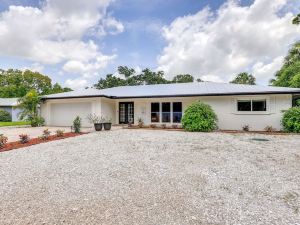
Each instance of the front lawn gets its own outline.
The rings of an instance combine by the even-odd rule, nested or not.
[[[0,127],[13,126],[29,125],[30,125],[30,122],[24,121],[19,121],[17,122],[0,122]]]

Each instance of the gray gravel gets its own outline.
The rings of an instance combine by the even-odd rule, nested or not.
[[[300,224],[300,136],[271,136],[243,134],[199,133],[141,130],[115,130],[110,132],[100,132],[39,145],[0,154],[0,224],[118,224],[269,224]],[[252,141],[253,137],[270,139],[268,142]]]

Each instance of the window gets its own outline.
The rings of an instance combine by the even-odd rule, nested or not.
[[[256,112],[263,111],[267,111],[267,106],[265,98],[264,100],[238,100],[237,103],[237,110],[243,112],[247,112],[251,111]]]
[[[252,100],[252,111],[266,111],[266,100]]]
[[[151,103],[151,122],[159,122],[160,120],[160,104],[158,103]]]
[[[181,122],[182,114],[182,103],[180,102],[173,102],[173,123],[179,123]]]
[[[162,122],[170,122],[171,120],[171,103],[169,102],[163,102],[162,105]]]
[[[164,102],[160,103],[151,103],[151,122],[156,123],[160,123],[158,122],[165,123],[171,123],[171,122],[175,123],[179,123],[181,122],[182,114],[182,102]]]
[[[239,111],[251,111],[251,100],[238,100],[237,104],[238,110]]]

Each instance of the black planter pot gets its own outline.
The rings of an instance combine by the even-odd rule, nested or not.
[[[102,129],[102,123],[96,123],[95,122],[94,127],[96,131],[101,131]]]
[[[110,130],[111,128],[112,123],[103,123],[104,129],[106,130]]]

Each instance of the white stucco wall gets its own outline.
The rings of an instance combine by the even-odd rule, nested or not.
[[[65,104],[74,104],[89,103],[91,104],[86,104],[88,108],[89,109],[85,108],[80,112],[75,112],[71,110],[73,109],[65,109],[65,112],[60,114],[60,121],[66,121],[68,126],[72,126],[72,121],[74,120],[76,115],[82,115],[82,125],[85,127],[89,127],[93,125],[88,122],[87,117],[88,114],[93,113],[98,114],[96,115],[101,115],[101,98],[77,98],[75,99],[58,99],[48,100],[41,104],[41,116],[45,119],[46,125],[51,126],[56,125],[54,126],[59,126],[60,124],[55,123],[55,119],[52,114],[52,109],[56,106],[54,105]],[[65,122],[64,124],[61,124],[61,126],[66,126]]]
[[[73,112],[72,109],[65,109],[66,112],[60,114],[60,121],[66,121],[68,124],[62,123],[61,126],[71,126],[72,122],[76,115],[87,115],[82,117],[82,125],[85,127],[89,127],[93,125],[88,122],[86,116],[91,113],[103,117],[106,119],[111,119],[112,123],[116,124],[115,111],[115,101],[110,99],[104,98],[98,98],[85,98],[63,99],[58,99],[48,100],[41,104],[41,116],[46,120],[46,125],[51,126],[59,126],[59,124],[55,123],[55,119],[53,117],[53,108],[55,108],[55,105],[64,104],[68,105],[72,104],[77,105],[75,104],[90,103],[91,106],[87,109],[83,109],[85,112]]]
[[[115,100],[106,98],[93,98],[71,99],[48,100],[43,104],[41,106],[41,114],[45,119],[47,125],[51,125],[51,105],[55,104],[89,102],[91,103],[91,112],[106,118],[110,118],[113,124],[119,124],[119,102],[134,102],[134,123],[137,124],[139,118],[142,118],[145,124],[151,124],[150,118],[151,110],[151,102],[182,102],[184,112],[187,107],[193,103],[200,100],[208,104],[213,108],[219,118],[218,125],[220,129],[229,130],[241,130],[244,125],[249,125],[251,130],[262,130],[267,126],[271,126],[279,130],[281,129],[282,110],[286,110],[292,106],[292,95],[263,95],[261,96],[227,96],[205,97],[193,97],[171,98],[124,99],[119,99]],[[236,108],[236,103],[237,99],[267,99],[267,112],[238,112]],[[70,113],[66,111],[64,114],[60,115],[67,120],[70,116]]]
[[[112,123],[115,124],[117,123],[116,118],[116,113],[115,115],[116,109],[115,100],[105,98],[101,98],[101,114],[103,118],[107,120],[111,120]]]
[[[151,124],[150,118],[151,108],[151,102],[182,102],[183,106],[183,113],[186,108],[194,102],[199,101],[199,100],[210,105],[214,110],[218,117],[218,128],[226,130],[241,130],[244,125],[249,125],[251,130],[263,130],[267,126],[271,126],[278,130],[281,129],[282,110],[286,110],[292,106],[292,95],[263,95],[261,96],[227,96],[205,97],[195,97],[173,98],[160,98],[138,99],[124,99],[116,101],[116,107],[121,102],[134,102],[134,110],[135,108],[134,116],[135,124],[137,124],[138,118],[142,118],[145,124]],[[267,112],[238,112],[236,108],[236,103],[237,99],[267,99]],[[116,118],[118,118],[118,107],[116,113]]]

